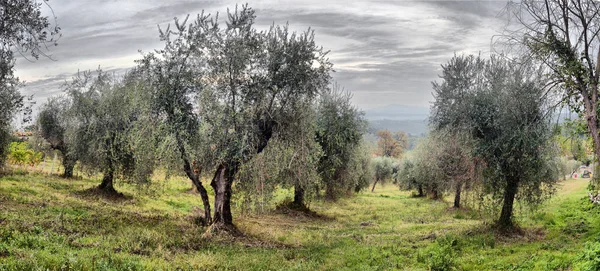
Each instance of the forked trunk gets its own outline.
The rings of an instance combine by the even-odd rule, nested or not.
[[[514,199],[517,193],[518,185],[518,181],[514,180],[509,180],[505,189],[503,202],[503,206],[501,211],[501,215],[499,219],[498,224],[500,228],[507,229],[513,227],[513,219],[512,221]]]

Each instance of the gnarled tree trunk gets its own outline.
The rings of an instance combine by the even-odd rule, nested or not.
[[[73,173],[74,167],[76,163],[76,160],[71,157],[72,156],[65,153],[66,152],[61,151],[62,159],[62,163],[64,168],[64,172],[62,175],[62,177],[67,178],[71,178],[73,177]]]
[[[214,214],[212,223],[214,228],[216,227],[218,230],[237,231],[233,223],[231,208],[232,185],[236,174],[237,174],[238,169],[237,165],[222,165],[219,166],[211,184],[215,192],[214,209]]]
[[[513,227],[513,223],[512,218],[514,201],[517,193],[518,187],[518,181],[508,179],[504,194],[503,205],[500,218],[499,219],[498,224],[501,228],[505,229]]]
[[[422,197],[424,196],[424,192],[423,187],[422,185],[418,185],[418,190],[417,188],[418,192],[418,197]]]
[[[106,192],[110,192],[113,193],[117,191],[114,188],[113,181],[114,175],[114,171],[111,167],[111,169],[107,169],[104,173],[103,177],[102,182],[97,188]]]

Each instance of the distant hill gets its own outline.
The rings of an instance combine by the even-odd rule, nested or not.
[[[393,104],[377,108],[370,109],[365,111],[367,120],[381,120],[385,119],[390,120],[424,120],[428,118],[429,112],[429,107],[422,106],[402,105]]]
[[[422,136],[427,133],[427,122],[425,119],[421,120],[396,120],[385,119],[381,120],[369,120],[369,125],[368,132],[373,134],[378,131],[387,129],[393,132],[399,131],[403,131],[411,135],[418,136]]]
[[[393,132],[399,131],[403,131],[414,136],[423,136],[427,131],[427,121],[429,113],[429,108],[424,106],[401,105],[394,104],[385,106],[364,111],[366,118],[369,122],[369,133],[374,133],[379,130],[387,129]]]

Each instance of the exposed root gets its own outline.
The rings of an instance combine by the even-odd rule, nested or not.
[[[217,237],[228,237],[230,238],[243,237],[244,235],[235,225],[231,224],[226,224],[221,222],[217,222],[210,225],[202,236],[207,239],[211,239]]]

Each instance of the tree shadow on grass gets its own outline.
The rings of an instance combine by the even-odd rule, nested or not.
[[[133,197],[130,195],[126,195],[120,192],[114,191],[108,191],[100,189],[96,187],[93,187],[88,189],[72,192],[76,197],[87,200],[103,200],[116,203],[122,203],[133,200]]]
[[[517,225],[507,228],[500,227],[495,223],[491,224],[485,224],[469,230],[463,232],[461,235],[465,237],[470,237],[478,235],[492,234],[497,241],[501,243],[525,243],[539,241],[543,240],[546,236],[546,232],[543,228],[539,227],[521,227]]]
[[[276,206],[275,210],[273,212],[276,214],[282,214],[293,218],[297,218],[314,220],[331,221],[335,220],[335,218],[324,215],[311,210],[305,205],[299,205],[292,202],[288,202],[286,201]]]

